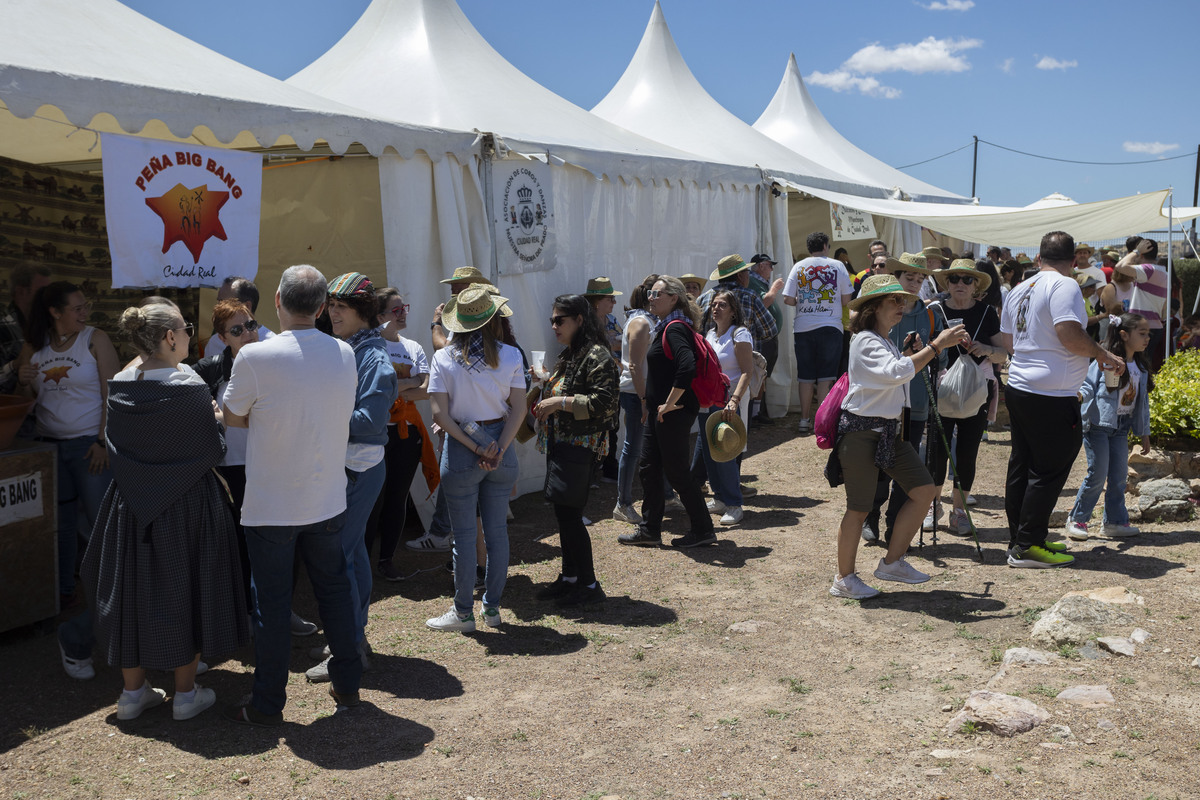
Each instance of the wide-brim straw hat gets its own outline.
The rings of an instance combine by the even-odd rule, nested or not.
[[[699,284],[702,289],[709,279],[701,276],[689,273],[687,273],[679,276],[681,282],[685,285],[693,282]]]
[[[587,288],[583,296],[608,296],[615,297],[624,294],[620,291],[617,291],[613,288],[611,280],[607,277],[599,276],[588,281]]]
[[[991,276],[975,268],[975,262],[969,259],[955,259],[949,267],[934,271],[934,277],[938,284],[943,290],[947,289],[947,279],[952,275],[969,275],[976,278],[975,291],[982,294],[989,288],[992,281]]]
[[[929,275],[934,272],[927,267],[925,257],[921,254],[901,253],[899,258],[888,256],[884,271],[893,274],[900,272],[916,272]]]
[[[1085,272],[1079,272],[1075,274],[1075,279],[1081,289],[1099,285],[1100,281],[1092,274]]]
[[[921,255],[927,259],[932,258],[936,258],[943,262],[945,262],[949,260],[939,247],[933,246],[922,248]]]
[[[715,281],[720,281],[730,277],[736,274],[749,269],[749,264],[745,262],[739,254],[732,254],[724,257],[719,260],[717,268],[710,275],[709,279]]]
[[[1082,251],[1086,251],[1090,255],[1094,253],[1095,251],[1091,246],[1085,243],[1081,242],[1076,244],[1073,252],[1078,253]]]
[[[743,452],[746,444],[746,428],[740,414],[736,414],[730,422],[722,420],[722,415],[719,411],[711,413],[706,423],[704,433],[711,457],[714,461],[723,463],[734,459]]]
[[[512,309],[506,304],[500,308],[500,316],[508,318],[512,316]],[[482,284],[487,287],[489,292],[494,296],[500,296],[500,290],[492,284],[487,283]]]
[[[456,333],[464,333],[477,330],[487,324],[494,315],[508,302],[507,298],[492,293],[492,288],[489,284],[473,283],[447,302],[442,311],[442,323],[445,328]]]
[[[464,283],[476,283],[491,284],[490,279],[483,275],[479,269],[473,266],[464,266],[455,269],[451,277],[439,282],[443,284]]]
[[[888,274],[871,275],[864,281],[860,289],[859,295],[848,303],[848,308],[855,310],[871,300],[892,295],[899,295],[907,299],[919,299],[917,295],[904,290],[894,275]]]

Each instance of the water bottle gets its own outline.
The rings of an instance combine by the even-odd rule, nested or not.
[[[475,421],[470,421],[460,426],[465,433],[480,447],[480,451],[487,451],[485,450],[496,441]]]

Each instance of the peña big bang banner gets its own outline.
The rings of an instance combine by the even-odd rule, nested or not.
[[[105,208],[114,287],[217,287],[228,276],[254,277],[257,272],[262,178],[260,154],[112,134],[102,134]]]

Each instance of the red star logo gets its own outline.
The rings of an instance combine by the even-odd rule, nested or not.
[[[177,183],[170,191],[158,198],[146,198],[145,203],[161,217],[164,225],[164,240],[161,252],[165,253],[175,241],[181,241],[192,255],[194,262],[198,262],[206,241],[212,237],[227,241],[227,237],[219,218],[219,211],[229,198],[229,192],[209,190],[205,185],[189,189]]]
[[[43,371],[44,377],[43,383],[52,381],[58,384],[63,379],[67,377],[71,366],[57,366]]]

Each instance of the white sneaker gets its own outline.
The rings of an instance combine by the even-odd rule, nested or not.
[[[832,596],[854,599],[866,599],[880,595],[879,591],[867,585],[853,572],[841,578],[836,578],[829,591]]]
[[[483,605],[482,608],[482,617],[485,624],[491,628],[498,628],[502,623],[499,607]]]
[[[310,621],[306,620],[299,616],[296,612],[292,611],[290,623],[291,634],[294,636],[299,636],[303,637],[315,634],[318,630],[318,626]]]
[[[889,566],[882,557],[873,573],[878,579],[913,584],[918,584],[928,581],[930,576],[917,570],[908,563],[905,557],[902,556]]]
[[[437,552],[447,552],[451,550],[453,540],[451,535],[442,536],[431,533],[427,533],[417,539],[408,541],[405,544],[406,548],[416,551]]]
[[[965,504],[968,506],[973,506],[977,505],[977,499],[972,494],[968,494],[966,498]]]
[[[188,720],[198,715],[215,704],[216,698],[214,690],[201,687],[199,684],[194,684],[195,693],[192,702],[180,703],[178,693],[173,703],[173,719],[178,720]]]
[[[723,502],[715,498],[707,500],[707,510],[712,514],[718,514],[726,511],[727,507]]]
[[[95,677],[95,672],[93,664],[93,660],[90,656],[84,659],[73,659],[66,654],[60,641],[59,645],[62,665],[64,670],[69,677],[78,680],[89,680]]]
[[[969,536],[971,533],[971,526],[966,512],[962,509],[952,509],[947,522],[950,533],[961,536]]]
[[[197,662],[196,676],[205,674],[209,669],[209,665],[205,662],[201,660]]]
[[[922,532],[934,530],[936,523],[935,507],[931,506],[921,525],[921,530]]]
[[[636,525],[643,524],[644,520],[632,505],[622,506],[618,504],[614,507],[613,514],[613,519],[618,521]]]
[[[427,627],[434,630],[469,633],[476,631],[476,625],[473,613],[464,617],[459,615],[453,607],[440,617],[428,619],[426,623]]]
[[[735,524],[741,521],[743,517],[743,509],[739,506],[726,507],[725,512],[718,522],[722,525],[730,525]]]
[[[1103,523],[1099,535],[1109,538],[1125,538],[1138,535],[1140,532],[1139,528],[1133,526],[1108,523]]]
[[[1089,537],[1089,535],[1087,523],[1079,523],[1069,519],[1065,526],[1065,531],[1068,538],[1077,541],[1086,541]]]
[[[800,419],[798,427],[798,432],[802,435],[812,434],[813,430],[813,421],[808,419]]]
[[[165,701],[166,695],[164,690],[152,688],[147,679],[143,686],[143,691],[139,699],[133,699],[123,691],[118,701],[117,716],[119,720],[131,720],[137,718],[145,710],[159,705]]]
[[[666,501],[664,508],[671,511],[683,511],[686,509],[677,495],[674,495]]]

